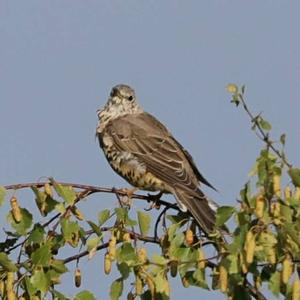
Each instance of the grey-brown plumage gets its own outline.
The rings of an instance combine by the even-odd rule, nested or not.
[[[213,209],[214,204],[208,200],[199,188],[200,181],[201,182],[213,188],[211,184],[204,178],[198,170],[191,156],[175,139],[163,124],[149,114],[143,111],[136,101],[135,93],[129,86],[123,85],[119,85],[113,88],[109,99],[104,108],[98,112],[99,122],[97,129],[97,134],[99,139],[100,145],[103,150],[108,161],[114,170],[128,181],[129,183],[138,188],[151,191],[159,191],[167,193],[171,193],[175,196],[181,210],[185,211],[188,210],[196,220],[204,231],[208,233],[213,230],[215,222],[215,212]]]

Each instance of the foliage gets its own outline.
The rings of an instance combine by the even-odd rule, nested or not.
[[[266,299],[262,292],[268,288],[275,296],[282,295],[289,299],[299,299],[300,290],[299,272],[300,268],[300,171],[288,162],[284,152],[285,135],[281,135],[279,143],[272,142],[268,136],[272,126],[261,115],[255,116],[249,110],[244,99],[245,87],[239,88],[231,83],[227,88],[232,95],[232,102],[243,107],[251,119],[252,129],[263,142],[264,146],[259,155],[251,172],[251,177],[241,190],[239,201],[235,207],[228,206],[220,207],[217,212],[216,232],[208,236],[204,234],[187,214],[180,212],[176,206],[153,196],[133,195],[134,198],[146,201],[153,201],[152,209],[162,208],[156,221],[147,211],[137,211],[133,219],[129,204],[125,202],[129,195],[126,191],[75,184],[58,183],[51,177],[46,183],[20,184],[0,188],[0,206],[9,195],[11,208],[7,215],[7,222],[10,228],[5,230],[6,238],[0,242],[0,294],[3,299],[57,299],[61,300],[69,298],[57,290],[61,282],[61,276],[68,271],[67,263],[76,263],[74,281],[76,288],[81,285],[80,259],[87,257],[92,260],[97,251],[103,250],[104,273],[109,276],[113,265],[116,265],[119,275],[112,283],[109,293],[111,300],[124,299],[124,293],[128,299],[169,299],[171,294],[169,281],[170,277],[180,277],[183,287],[195,286],[204,289],[218,290],[231,299]],[[120,205],[112,210],[106,209],[98,213],[98,220],[88,220],[77,208],[78,203],[92,194],[110,191],[117,196]],[[15,192],[23,188],[31,188],[40,216],[34,216],[25,208],[20,206]],[[91,292],[84,290],[77,294],[74,299],[96,299]],[[78,253],[62,260],[59,255],[67,246]],[[155,244],[157,248],[151,251],[145,247],[144,242]],[[224,228],[226,222],[229,228],[227,232]],[[153,229],[154,235],[148,235]],[[10,196],[9,190],[14,190]],[[128,288],[132,282],[132,288]]]

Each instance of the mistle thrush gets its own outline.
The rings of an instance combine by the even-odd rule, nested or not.
[[[205,233],[213,232],[215,222],[215,204],[207,199],[207,198],[199,188],[200,182],[205,184],[212,188],[213,187],[201,174],[197,168],[191,156],[172,135],[165,126],[154,117],[143,110],[137,102],[134,90],[130,87],[126,85],[121,84],[112,88],[109,99],[103,109],[98,110],[99,122],[97,128],[97,134],[101,148],[102,148],[109,163],[114,170],[136,188],[151,191],[159,191],[165,193],[170,193],[174,195],[181,210],[190,212]]]

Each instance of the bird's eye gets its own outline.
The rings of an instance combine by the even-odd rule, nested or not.
[[[133,99],[133,96],[129,96],[128,99],[130,101],[134,100]]]

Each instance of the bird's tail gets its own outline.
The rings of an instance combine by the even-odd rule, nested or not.
[[[196,193],[180,189],[175,189],[175,194],[177,201],[181,207],[185,207],[191,214],[202,229],[206,234],[210,234],[214,231],[216,218],[216,211],[212,208],[213,204],[211,204],[205,195],[199,190]]]

